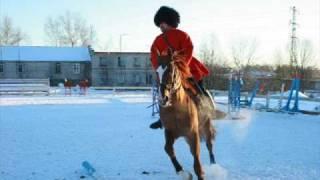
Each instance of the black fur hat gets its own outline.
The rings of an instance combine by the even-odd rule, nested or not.
[[[177,28],[179,23],[180,23],[180,16],[178,12],[174,9],[167,6],[161,6],[160,8],[155,15],[154,20],[155,25],[158,27],[160,26],[160,23],[164,22],[171,26],[175,28]]]

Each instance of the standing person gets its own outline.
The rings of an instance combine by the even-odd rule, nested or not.
[[[183,56],[190,69],[190,71],[193,77],[188,80],[197,88],[199,93],[203,93],[204,91],[202,81],[203,78],[209,74],[208,68],[198,60],[192,56],[193,52],[193,45],[191,39],[187,33],[177,28],[180,22],[180,16],[178,12],[174,9],[166,6],[162,6],[156,13],[154,18],[154,22],[157,27],[159,27],[162,33],[156,37],[151,47],[151,60],[153,69],[157,70],[159,66],[158,61],[158,56],[166,56],[170,53],[170,49],[173,49],[181,55]],[[159,120],[150,125],[150,128],[157,129],[162,127],[161,121]]]

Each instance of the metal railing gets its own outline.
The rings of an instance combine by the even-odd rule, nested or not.
[[[49,95],[50,91],[50,80],[48,79],[0,79],[0,95],[6,95],[4,94],[10,95],[14,94],[15,95],[30,95],[38,93],[43,93],[47,95]]]

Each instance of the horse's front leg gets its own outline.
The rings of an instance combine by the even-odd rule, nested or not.
[[[166,141],[165,146],[165,150],[168,155],[170,158],[174,166],[177,173],[181,171],[182,171],[182,167],[177,160],[175,154],[173,147],[173,146],[175,139],[175,138],[170,131],[166,130],[165,131],[165,139]]]
[[[198,132],[194,132],[186,139],[188,139],[188,143],[190,147],[191,152],[194,158],[194,169],[196,174],[198,178],[198,180],[202,180],[204,179],[204,175],[200,161],[200,139],[199,134]]]

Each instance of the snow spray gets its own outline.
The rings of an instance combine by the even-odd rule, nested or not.
[[[205,177],[205,179],[216,180],[226,180],[228,176],[228,171],[224,168],[218,164],[214,164],[210,165],[204,165]]]
[[[241,111],[241,116],[243,117],[242,119],[233,121],[233,122],[235,126],[233,126],[233,135],[238,142],[241,143],[246,137],[248,132],[248,128],[249,128],[252,121],[252,119],[253,111],[251,111],[246,109]]]

